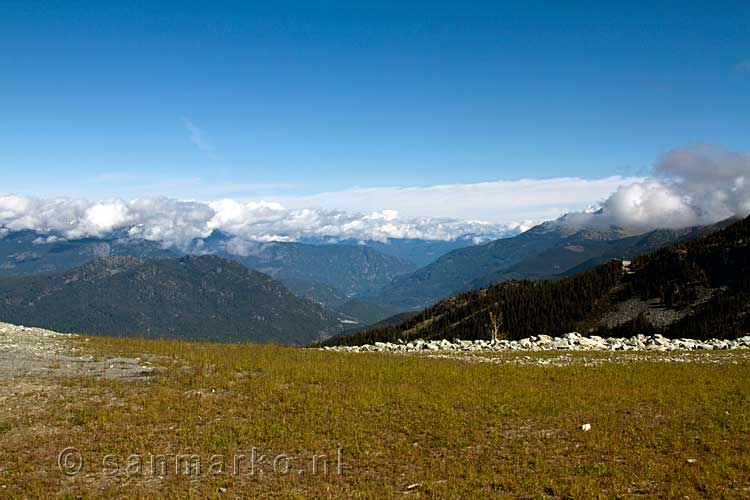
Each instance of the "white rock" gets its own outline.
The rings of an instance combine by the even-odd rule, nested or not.
[[[675,339],[668,339],[659,334],[650,337],[640,334],[625,338],[602,338],[598,336],[585,337],[577,332],[570,332],[561,337],[553,337],[542,335],[512,341],[508,340],[460,340],[450,341],[446,339],[429,341],[419,339],[407,342],[401,341],[397,343],[387,342],[377,342],[360,346],[326,346],[321,348],[328,351],[359,352],[416,352],[424,350],[435,351],[448,351],[455,350],[471,352],[482,351],[494,352],[514,351],[572,350],[579,351],[606,350],[639,351],[657,351],[662,352],[680,350],[715,350],[746,349],[750,348],[750,334],[736,340],[712,339],[703,341],[685,338]],[[7,350],[11,344],[7,340],[4,344],[0,341],[0,350]],[[0,327],[0,335],[6,331],[8,327]]]
[[[551,342],[551,344],[554,348],[559,349],[565,349],[570,347],[570,343],[566,340],[557,338],[555,340]]]

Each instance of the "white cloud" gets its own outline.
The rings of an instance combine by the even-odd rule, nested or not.
[[[656,164],[653,177],[631,185],[621,187],[601,204],[602,212],[597,214],[578,214],[568,218],[571,224],[609,224],[647,229],[656,228],[674,228],[713,223],[734,215],[743,216],[750,214],[750,155],[731,151],[721,146],[702,144],[694,144],[689,146],[668,151]]]
[[[418,187],[357,188],[308,196],[260,200],[240,200],[228,198],[206,202],[147,197],[124,200],[120,198],[92,201],[75,198],[35,198],[17,194],[0,195],[0,237],[9,230],[29,229],[70,239],[88,236],[104,236],[115,230],[124,231],[131,237],[161,242],[164,246],[189,247],[194,240],[207,237],[216,229],[233,237],[230,247],[238,253],[248,252],[252,241],[285,241],[326,237],[335,239],[382,240],[389,238],[409,238],[449,240],[468,235],[482,239],[512,235],[528,229],[534,223],[556,218],[563,213],[580,210],[597,201],[601,209],[600,213],[576,212],[566,218],[568,223],[617,225],[646,229],[660,227],[680,227],[714,222],[730,216],[750,214],[750,155],[728,151],[724,148],[699,144],[670,151],[659,160],[651,178],[612,177],[590,180],[571,178],[509,181]]]
[[[267,200],[240,200],[228,198],[208,202],[186,201],[160,197],[141,197],[126,201],[116,198],[93,202],[75,198],[38,199],[19,195],[0,196],[0,225],[13,230],[32,229],[45,233],[58,233],[67,238],[105,235],[115,229],[125,229],[131,237],[161,242],[166,246],[187,247],[193,239],[206,237],[216,229],[245,241],[284,241],[326,237],[335,239],[384,240],[388,238],[411,238],[449,240],[468,235],[481,240],[516,234],[527,229],[536,223],[585,206],[592,200],[603,199],[619,185],[640,181],[636,178],[611,177],[606,179],[590,180],[572,178],[510,181],[419,187],[362,188],[302,197],[290,197]],[[113,175],[111,180],[134,181],[133,176]]]
[[[330,237],[335,239],[382,240],[389,238],[412,238],[450,240],[466,235],[491,238],[517,233],[528,228],[528,224],[513,223],[505,225],[482,222],[440,218],[402,218],[393,209],[365,214],[354,214],[341,211],[305,208],[291,209],[275,202],[242,201],[227,199],[210,202],[181,201],[167,198],[138,198],[129,201],[114,199],[92,202],[86,200],[69,198],[39,199],[17,194],[0,195],[0,227],[2,231],[31,229],[46,234],[59,234],[62,238],[101,237],[122,229],[129,237],[161,242],[165,246],[188,248],[194,239],[207,237],[217,230],[238,238],[233,247],[240,249],[243,241],[290,241],[308,238]]]
[[[127,223],[129,218],[128,207],[120,200],[107,203],[97,203],[87,208],[85,213],[84,218],[100,231],[109,232]]]

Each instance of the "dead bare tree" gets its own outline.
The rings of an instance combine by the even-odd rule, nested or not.
[[[503,317],[502,311],[498,311],[497,314],[491,310],[489,312],[491,333],[493,342],[498,340],[501,336],[500,330],[502,325]]]

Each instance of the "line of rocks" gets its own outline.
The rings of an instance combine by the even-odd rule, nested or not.
[[[561,350],[584,351],[652,351],[669,352],[674,351],[750,349],[750,335],[733,340],[718,339],[698,340],[682,338],[678,339],[669,339],[658,334],[653,336],[637,335],[627,338],[604,338],[597,336],[584,336],[577,332],[570,332],[561,337],[553,337],[545,335],[534,336],[516,341],[506,340],[457,340],[452,342],[447,340],[417,340],[397,343],[385,342],[376,342],[372,345],[368,344],[357,346],[325,346],[323,350],[350,352],[423,352],[446,351],[479,352],[532,351],[552,351]]]

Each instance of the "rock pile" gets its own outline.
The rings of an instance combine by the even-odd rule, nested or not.
[[[560,337],[552,337],[545,335],[535,336],[516,341],[502,340],[489,341],[485,340],[476,340],[472,341],[458,340],[452,342],[447,340],[417,340],[404,343],[377,342],[373,345],[324,347],[325,350],[353,352],[412,352],[455,351],[469,352],[538,351],[572,350],[577,351],[662,351],[721,350],[750,349],[750,335],[733,340],[712,339],[703,341],[690,339],[669,339],[657,334],[653,336],[638,335],[627,338],[604,338],[596,336],[585,337],[575,331]]]

